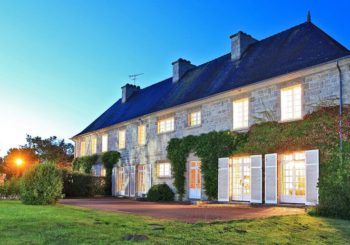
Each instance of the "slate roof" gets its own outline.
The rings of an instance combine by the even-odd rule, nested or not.
[[[350,51],[332,38],[312,23],[306,22],[262,40],[255,43],[250,46],[238,61],[231,61],[230,53],[198,66],[188,72],[176,83],[172,84],[172,77],[142,89],[132,95],[126,103],[122,103],[120,99],[86,128],[76,136],[107,127],[125,121],[158,111],[210,96],[222,92],[238,88],[280,75],[295,71],[346,56],[350,55]]]

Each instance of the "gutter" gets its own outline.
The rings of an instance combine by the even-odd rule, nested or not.
[[[337,60],[336,66],[337,66],[339,77],[339,141],[340,153],[342,153],[343,149],[343,117],[342,119],[343,113],[343,87],[342,76],[342,72],[339,65],[339,60]]]

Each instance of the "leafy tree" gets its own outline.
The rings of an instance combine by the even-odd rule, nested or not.
[[[29,149],[15,148],[11,148],[7,153],[7,154],[2,161],[1,166],[0,164],[0,169],[2,169],[2,172],[6,174],[6,178],[10,178],[13,176],[20,176],[27,170],[32,166],[38,163],[40,161],[39,160],[34,151],[35,150]]]
[[[30,135],[27,135],[26,139],[27,143],[21,148],[27,149],[26,148],[34,150],[35,154],[37,155],[41,162],[47,161],[51,162],[55,162],[60,168],[64,168],[71,167],[71,163],[74,157],[73,152],[74,154],[74,146],[70,143],[66,143],[64,139],[58,139],[55,135],[48,138],[44,139],[38,136],[34,137]]]

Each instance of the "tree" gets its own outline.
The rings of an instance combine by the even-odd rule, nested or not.
[[[27,170],[32,166],[38,163],[40,161],[39,160],[35,153],[32,149],[12,148],[8,150],[8,151],[2,162],[0,169],[6,174],[6,178],[8,179],[12,177],[13,176],[20,176]]]
[[[26,138],[27,143],[21,148],[26,149],[32,149],[38,157],[41,162],[47,161],[56,163],[58,167],[63,168],[71,167],[71,163],[74,157],[74,146],[70,143],[66,143],[64,139],[58,139],[55,135],[48,138],[44,139],[38,136],[34,137],[28,134]]]

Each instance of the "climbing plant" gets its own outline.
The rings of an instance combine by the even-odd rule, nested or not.
[[[120,158],[120,153],[116,151],[110,151],[102,154],[101,159],[104,166],[106,170],[106,194],[111,194],[112,186],[112,171],[114,164],[117,164]]]
[[[92,167],[96,162],[98,158],[98,155],[95,154],[95,155],[80,157],[78,157],[74,159],[72,164],[73,166],[73,170],[82,172],[90,175]]]
[[[350,218],[350,109],[348,106],[344,107],[342,122],[342,128],[343,150],[340,152],[339,137],[340,128],[339,124],[338,107],[334,106],[321,108],[298,121],[282,123],[274,122],[265,122],[252,126],[247,133],[242,133],[238,134],[230,132],[213,132],[196,136],[190,136],[179,139],[171,139],[168,146],[168,159],[171,161],[175,180],[174,184],[179,195],[183,196],[185,192],[185,182],[186,160],[191,151],[201,159],[202,164],[201,168],[204,180],[204,185],[207,196],[212,199],[217,198],[218,157],[226,157],[235,154],[253,154],[282,153],[288,151],[292,151],[316,149],[320,149],[320,170],[318,188],[319,186],[319,206],[316,208],[319,214],[346,218]]]

